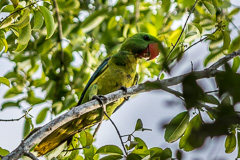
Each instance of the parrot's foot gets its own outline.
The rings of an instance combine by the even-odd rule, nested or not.
[[[107,100],[107,98],[105,96],[101,95],[94,95],[92,98],[92,100],[96,100],[101,104],[99,105],[104,105],[104,102],[102,102]]]
[[[104,96],[100,95],[94,95],[92,98],[93,101],[94,99],[98,101],[103,108],[105,112],[105,108],[104,105],[105,107],[103,100],[105,101],[108,99]]]
[[[123,94],[127,94],[127,87],[123,86],[120,87],[120,89],[125,93]],[[129,100],[130,96],[126,96],[128,97],[124,97],[125,100]]]

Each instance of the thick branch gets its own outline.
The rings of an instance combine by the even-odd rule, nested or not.
[[[37,144],[41,142],[41,141],[55,130],[65,124],[71,121],[76,118],[78,118],[82,115],[86,113],[94,110],[101,107],[101,106],[97,100],[93,100],[73,108],[66,113],[62,115],[51,121],[40,129],[31,135],[26,139],[13,151],[8,155],[3,158],[3,160],[14,160],[19,158],[22,156]],[[195,74],[196,78],[199,79],[213,77],[219,72],[217,68],[233,58],[240,55],[240,50],[232,53],[224,57],[209,67],[201,71],[196,71],[185,74],[168,79],[162,80],[161,81],[157,80],[152,82],[147,82],[137,85],[131,87],[127,89],[127,94],[124,95],[125,91],[119,90],[105,95],[106,99],[102,99],[104,105],[111,103],[121,98],[133,95],[134,94],[155,90],[158,90],[166,87],[175,85],[180,84],[185,77],[191,73]]]

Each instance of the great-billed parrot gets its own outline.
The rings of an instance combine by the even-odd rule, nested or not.
[[[106,58],[100,65],[91,77],[81,95],[78,105],[85,103],[92,99],[94,95],[104,95],[110,93],[119,89],[123,86],[128,87],[135,85],[137,81],[137,76],[136,69],[139,59],[144,58],[151,60],[159,55],[159,47],[160,41],[155,37],[146,33],[137,33],[123,42],[118,52],[110,57]],[[72,139],[75,134],[98,123],[102,120],[103,112],[102,113],[103,107],[98,109],[82,115],[80,117],[73,120],[65,124],[54,131],[40,142],[34,149],[38,154],[40,156],[45,154],[51,151],[63,143]],[[106,107],[106,111],[109,117],[124,101],[124,98],[117,101],[107,105]]]

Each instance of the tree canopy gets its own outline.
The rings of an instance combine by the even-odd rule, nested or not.
[[[225,135],[225,153],[231,153],[240,147],[239,111],[240,93],[240,77],[239,73],[240,59],[240,33],[239,24],[234,23],[239,16],[240,6],[234,5],[234,1],[226,0],[121,0],[117,1],[95,0],[0,0],[0,14],[4,15],[0,23],[0,58],[6,58],[15,64],[13,70],[0,78],[0,83],[9,87],[3,98],[8,100],[1,104],[1,111],[14,107],[24,111],[24,138],[28,139],[30,131],[34,130],[35,124],[40,124],[45,120],[47,113],[55,116],[60,115],[76,105],[80,96],[90,77],[99,64],[106,58],[117,52],[121,44],[126,38],[139,32],[146,32],[156,37],[162,42],[161,53],[156,61],[149,61],[141,60],[138,67],[139,77],[139,85],[128,91],[128,95],[159,89],[170,93],[181,99],[186,111],[179,113],[165,127],[165,141],[171,143],[179,143],[179,151],[176,156],[172,154],[171,148],[163,149],[159,147],[148,148],[146,143],[138,137],[133,136],[136,131],[149,130],[143,127],[142,119],[138,119],[133,133],[127,135],[128,139],[123,148],[113,145],[106,145],[99,148],[94,147],[94,139],[90,130],[79,133],[81,138],[76,142],[82,149],[74,149],[74,151],[60,154],[56,159],[99,159],[99,155],[108,155],[101,159],[120,159],[125,156],[129,159],[159,159],[176,158],[181,159],[182,151],[191,151],[202,146],[206,138]],[[187,50],[201,43],[206,43],[208,48],[208,55],[202,63],[207,69],[200,71],[193,71],[187,74],[165,79],[165,75],[171,76],[171,70],[187,53],[192,54]],[[215,90],[208,91],[198,83],[198,79],[211,77],[214,79]],[[44,106],[36,118],[31,116],[31,108],[40,104]],[[0,155],[5,156],[10,153],[0,145]],[[24,150],[19,157],[24,155],[33,159],[35,158],[31,153]],[[178,84],[183,87],[179,90],[169,87]],[[152,79],[155,81],[142,83],[147,79]],[[208,117],[208,122],[204,121],[203,116]],[[28,104],[29,108],[23,107],[23,103]],[[240,159],[240,150],[237,156]],[[122,97],[127,96],[120,93]],[[54,158],[51,154],[49,157]]]

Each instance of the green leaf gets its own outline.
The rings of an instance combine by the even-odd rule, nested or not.
[[[178,30],[173,31],[169,37],[169,42],[170,40],[171,44],[175,44],[177,41],[179,36],[180,36],[182,29],[181,27],[177,29]],[[185,36],[184,38],[183,34],[181,38],[183,38],[184,40]]]
[[[211,109],[207,109],[207,112],[206,113],[208,114],[209,118],[213,120],[217,118],[218,115],[217,114],[218,112],[217,107],[211,107]]]
[[[20,31],[18,39],[18,43],[23,44],[27,44],[29,41],[31,37],[31,26],[29,22],[25,27],[21,28]]]
[[[163,149],[162,149],[158,147],[154,147],[150,149],[149,148],[150,153],[150,157],[151,159],[160,157],[162,153]]]
[[[93,141],[93,137],[90,133],[86,131],[82,131],[81,133],[80,131],[80,141],[83,147],[90,146],[91,145]]]
[[[1,38],[0,36],[0,43],[5,47],[4,52],[6,53],[8,49],[8,45],[6,39],[5,38]]]
[[[28,43],[24,44],[22,44],[18,43],[18,45],[15,51],[12,52],[16,53],[20,53],[25,50],[28,45]]]
[[[220,104],[218,100],[215,96],[211,95],[209,95],[205,94],[203,98],[203,101],[209,103],[219,105]]]
[[[19,2],[19,0],[11,0],[11,1],[13,4],[14,8],[16,8],[18,6]]]
[[[1,83],[6,85],[6,86],[10,87],[10,82],[7,78],[3,77],[0,77],[0,85]]]
[[[4,6],[4,8],[0,11],[3,12],[13,12],[14,10],[14,6],[12,5],[8,5]]]
[[[109,11],[107,9],[104,9],[96,11],[84,20],[81,26],[83,31],[84,32],[88,32],[95,28],[101,23],[103,22],[103,20],[107,17],[106,13]]]
[[[4,98],[11,98],[21,94],[22,93],[22,89],[24,88],[14,86],[14,87],[11,88],[5,93]]]
[[[235,57],[233,60],[233,63],[232,68],[233,72],[235,72],[236,73],[240,65],[240,58],[239,57]]]
[[[63,103],[63,109],[68,109],[73,107],[77,105],[76,104],[75,98],[73,94],[69,94],[71,95],[67,95]]]
[[[165,136],[164,137],[167,142],[171,143],[177,140],[182,136],[186,129],[188,125],[189,121],[189,116],[190,118],[188,111],[184,111],[186,112],[183,112],[179,114],[171,120],[171,122],[167,125],[165,133]]]
[[[228,14],[228,18],[231,18],[235,15],[239,13],[240,9],[240,8],[235,8]]]
[[[93,145],[89,145],[91,146],[88,148],[84,148],[83,151],[85,158],[83,159],[87,160],[85,159],[90,160],[95,159],[93,158],[95,155],[95,147],[94,149]]]
[[[195,1],[193,0],[179,0],[177,1],[179,5],[183,8],[189,7],[193,5]]]
[[[227,153],[231,153],[235,150],[236,146],[236,140],[235,133],[233,133],[229,134],[226,138],[225,143],[225,152]]]
[[[25,27],[30,21],[30,19],[29,14],[30,10],[31,9],[27,8],[23,11],[23,14],[17,22],[12,24],[11,26],[16,29],[19,29]]]
[[[115,16],[112,16],[108,22],[108,30],[110,30],[116,27],[117,25],[117,20],[116,22]]]
[[[119,155],[108,155],[110,156],[106,156],[100,159],[101,160],[116,160],[124,158],[123,157]]]
[[[227,71],[220,73],[216,75],[215,79],[219,88],[219,94],[220,96],[224,94],[225,93],[229,93],[229,95],[231,95],[233,101],[232,101],[231,100],[229,104],[225,104],[227,105],[232,104],[232,102],[235,104],[235,103],[240,102],[240,91],[238,87],[239,85],[240,87],[240,75],[232,71],[230,66],[226,63],[225,66],[225,70]]]
[[[0,29],[5,28],[11,25],[14,21],[13,17],[11,16],[8,17],[2,21],[0,23]]]
[[[161,7],[163,8],[164,12],[168,12],[170,8],[171,4],[170,0],[162,0],[162,4]]]
[[[27,118],[24,123],[23,137],[25,138],[29,133],[30,131],[30,124],[27,120]]]
[[[230,45],[229,49],[229,53],[231,53],[240,49],[240,36],[238,36],[238,37],[234,39]]]
[[[5,156],[9,154],[10,152],[7,150],[0,147],[0,154],[1,156]],[[1,160],[1,157],[0,159]]]
[[[54,19],[52,14],[47,8],[43,6],[39,6],[39,8],[44,18],[45,23],[47,30],[47,34],[46,39],[52,38],[50,37],[53,35],[55,27],[54,29]]]
[[[150,153],[146,144],[141,138],[135,137],[134,136],[134,141],[139,143],[135,146],[135,148],[132,152],[132,153],[137,154],[141,156],[146,156],[150,154]]]
[[[186,38],[190,37],[197,34],[197,32],[193,31],[189,32],[188,32],[185,37]]]
[[[142,160],[142,157],[137,154],[131,153],[127,156],[127,160]]]
[[[127,150],[130,150],[136,146],[139,142],[134,141],[130,141],[129,147],[127,147]]]
[[[217,52],[218,53],[212,54],[212,53],[208,55],[204,61],[204,66],[207,66],[210,62],[217,61],[215,60],[219,59],[220,56],[222,56],[222,52],[221,54],[222,49],[218,49]]]
[[[143,126],[142,120],[140,119],[138,119],[136,124],[135,127],[135,131],[142,130]]]
[[[113,145],[107,145],[100,147],[96,152],[96,154],[101,154],[116,155],[123,155],[123,153],[121,149],[117,146]]]
[[[228,49],[230,44],[231,40],[229,33],[225,31],[222,31],[223,39],[223,44],[222,49]]]
[[[196,23],[192,23],[192,25],[196,27],[198,30],[201,35],[202,33],[202,26],[200,24]]]
[[[8,101],[8,102],[3,103],[1,109],[2,110],[6,108],[12,107],[16,107],[20,108],[19,103],[17,102],[12,101]]]
[[[201,100],[203,95],[203,91],[201,87],[197,84],[195,75],[191,74],[190,74],[185,78],[184,78],[182,83],[183,87],[183,96],[185,100],[187,109],[194,107],[196,107],[198,104],[199,100]]]
[[[196,148],[196,146],[198,146],[202,144],[203,142],[201,138],[199,142],[198,139],[199,138],[201,137],[195,137],[191,136],[191,134],[192,130],[196,130],[195,131],[200,128],[200,127],[202,123],[200,115],[197,115],[193,118],[192,119],[188,125],[188,126],[184,134],[181,138],[179,144],[179,148],[184,150],[185,151],[190,151]],[[194,142],[194,147],[193,145]]]
[[[173,158],[172,157],[172,152],[170,148],[166,148],[162,151],[161,156],[161,160],[165,160]]]
[[[36,119],[36,124],[40,124],[41,123],[45,120],[47,113],[49,110],[49,108],[45,108],[41,110]]]
[[[238,144],[238,154],[237,158],[240,158],[240,132],[237,132],[237,136]]]
[[[202,2],[207,9],[211,15],[215,15],[216,13],[214,6],[210,3],[206,1],[202,1]]]
[[[34,25],[33,29],[36,30],[41,28],[43,24],[43,17],[41,13],[42,12],[36,11],[34,11]]]

